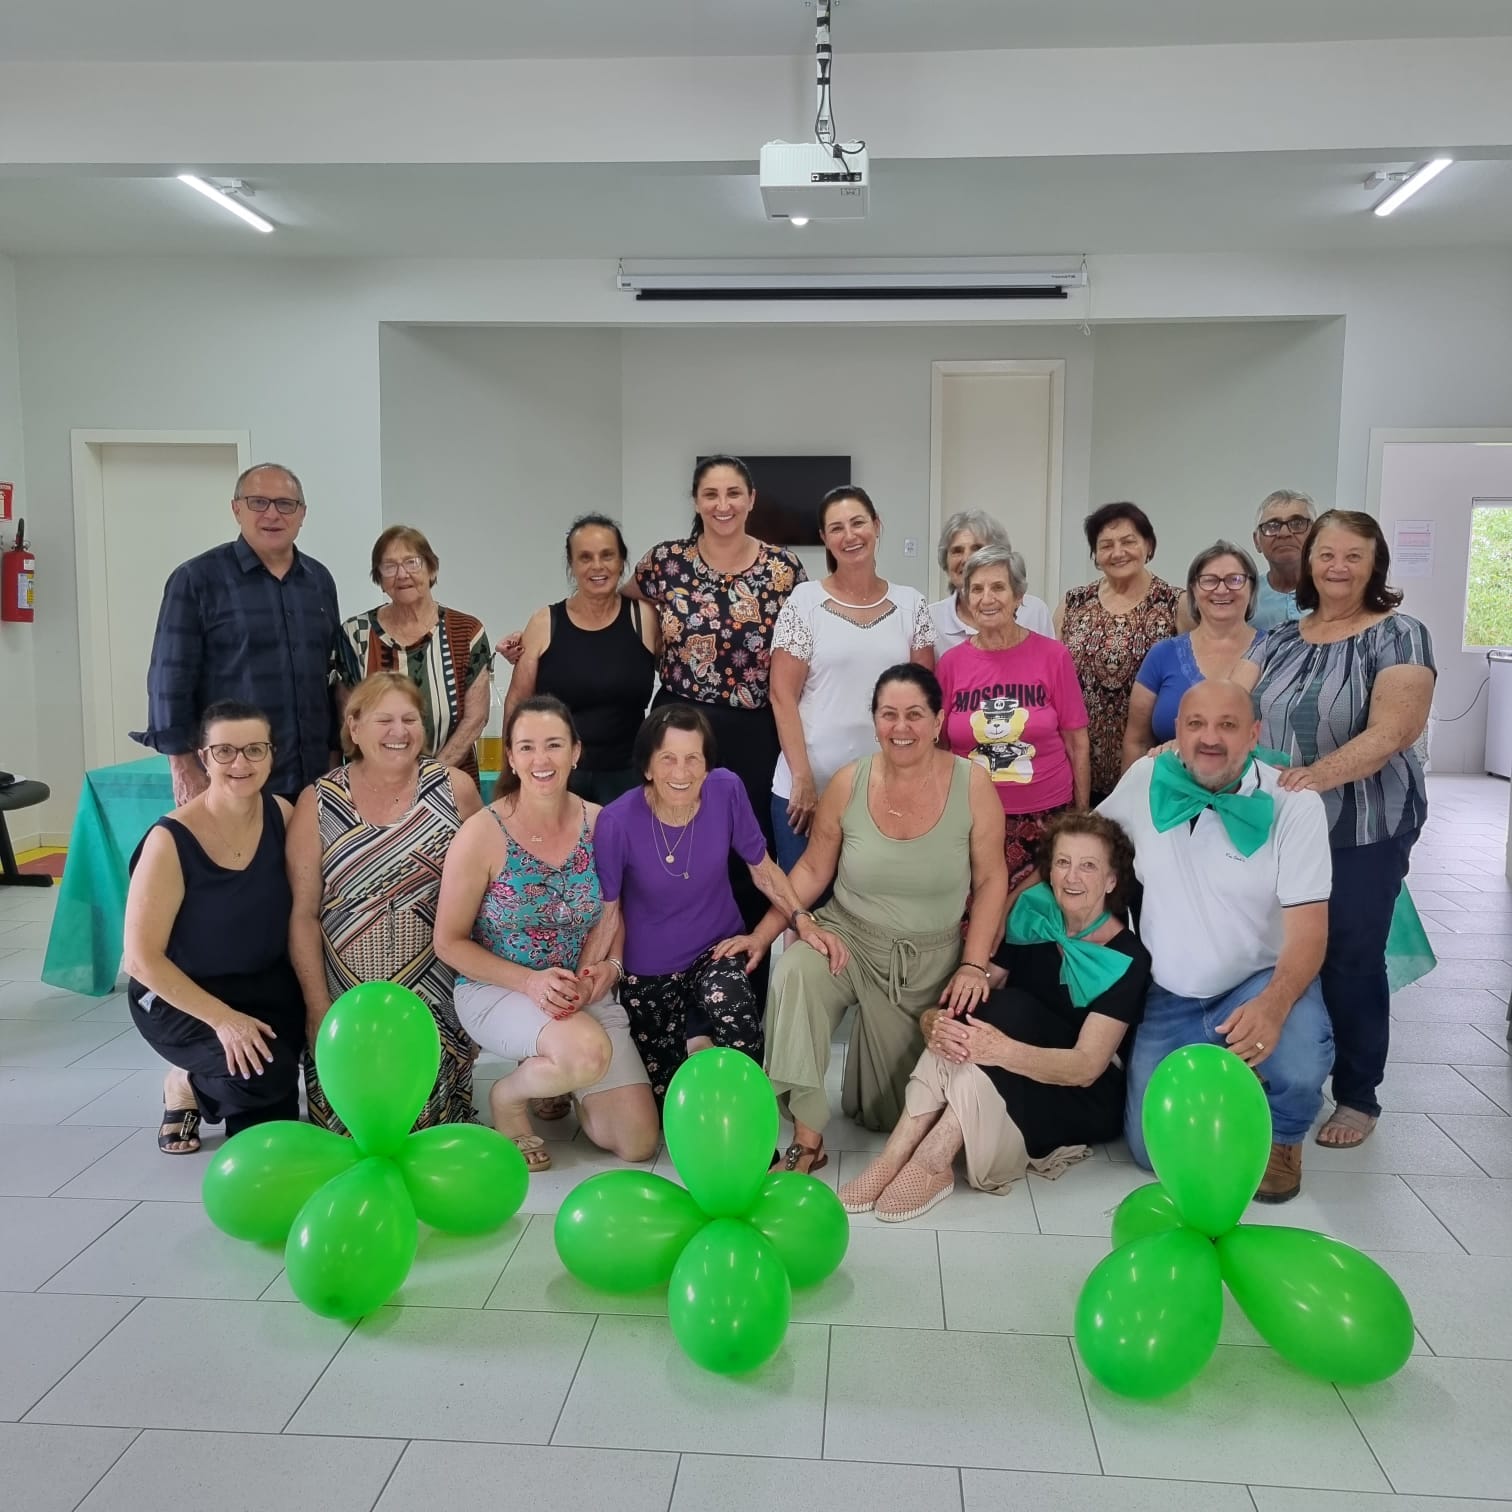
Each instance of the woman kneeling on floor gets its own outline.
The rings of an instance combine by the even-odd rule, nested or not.
[[[153,825],[131,858],[124,941],[130,1013],[143,1038],[172,1068],[166,1077],[159,1149],[171,1155],[199,1150],[198,1123],[225,1123],[228,1136],[264,1121],[299,1118],[298,1075],[304,1036],[303,1003],[287,950],[291,894],[285,867],[285,826],[292,810],[286,801],[262,791],[272,769],[273,748],[268,717],[251,705],[226,700],[209,706],[202,722],[198,754],[208,777],[208,789]]]
[[[845,1063],[841,1108],[848,1116],[876,1131],[891,1128],[902,1110],[910,1068],[923,1047],[918,1018],[937,1003],[961,1013],[982,1003],[988,991],[988,959],[1006,908],[1007,880],[1003,854],[1003,812],[985,770],[937,748],[942,721],[941,687],[931,670],[906,662],[883,671],[871,698],[878,753],[840,768],[820,799],[807,848],[789,878],[804,906],[790,920],[800,939],[777,960],[768,1005],[766,1068],[784,1113],[793,1120],[793,1141],[780,1161],[789,1170],[817,1171],[827,1163],[821,1135],[830,1113],[825,1081],[834,1033],[852,1005],[857,1010]],[[790,923],[774,908],[751,937],[763,949]],[[833,898],[814,913],[808,908],[833,881]],[[961,916],[970,895],[963,951]]]
[[[762,1015],[751,980],[763,952],[745,931],[730,879],[730,856],[738,856],[755,884],[785,917],[800,907],[785,874],[771,857],[743,784],[733,772],[715,765],[717,754],[711,725],[696,704],[666,703],[651,712],[635,738],[634,757],[644,783],[605,806],[595,830],[596,865],[609,915],[624,908],[626,975],[618,992],[658,1104],[687,1055],[711,1046],[741,1050],[760,1063],[763,1048]]]
[[[1042,842],[1040,867],[1049,880],[1023,893],[1010,916],[1006,940],[994,959],[995,989],[981,1008],[960,1018],[940,1009],[923,1015],[928,1047],[909,1078],[905,1110],[882,1153],[858,1179],[839,1188],[847,1212],[875,1211],[879,1220],[897,1222],[918,1216],[952,1193],[954,1159],[964,1146],[968,1181],[978,1189],[1001,1195],[1028,1170],[1052,1179],[1090,1153],[1089,1145],[1117,1138],[1122,1129],[1125,1088],[1120,1052],[1141,1015],[1151,975],[1149,952],[1125,926],[1127,893],[1134,879],[1132,845],[1119,825],[1096,813],[1068,813],[1051,822]]]
[[[503,734],[506,763],[492,804],[463,823],[446,856],[434,933],[436,954],[458,972],[454,1000],[461,1027],[484,1049],[519,1064],[489,1092],[495,1127],[519,1147],[532,1173],[551,1165],[551,1155],[529,1124],[528,1100],[572,1094],[578,1101],[581,1126],[595,1143],[628,1161],[649,1160],[658,1143],[657,1115],[644,1068],[631,1040],[626,1013],[612,995],[624,969],[614,953],[622,930],[616,918],[607,918],[594,856],[594,830],[601,809],[570,792],[567,779],[582,750],[567,707],[551,696],[523,700],[510,715]]]

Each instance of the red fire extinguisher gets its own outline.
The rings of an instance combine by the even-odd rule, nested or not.
[[[34,618],[34,582],[36,559],[24,542],[24,520],[18,520],[14,545],[12,549],[0,555],[0,593],[4,593],[0,605],[0,620],[8,622],[31,623]]]

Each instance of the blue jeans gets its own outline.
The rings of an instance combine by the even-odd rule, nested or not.
[[[790,872],[806,850],[809,836],[797,834],[791,827],[787,816],[788,800],[773,793],[770,797],[770,808],[774,845],[774,858],[783,872]]]
[[[1375,1094],[1385,1072],[1389,1044],[1390,994],[1386,964],[1386,949],[1395,905],[1409,867],[1410,853],[1419,833],[1415,830],[1389,840],[1365,845],[1334,848],[1327,951],[1320,978],[1337,1042],[1332,1088],[1335,1103],[1377,1117],[1382,1110]]]
[[[1258,996],[1271,981],[1271,969],[1254,974],[1222,996],[1206,999],[1184,998],[1152,983],[1127,1069],[1125,1137],[1137,1164],[1150,1168],[1140,1119],[1145,1090],[1157,1065],[1172,1051],[1197,1043],[1227,1044],[1216,1029],[1234,1010]],[[1319,980],[1315,979],[1293,1006],[1274,1050],[1256,1069],[1268,1096],[1275,1143],[1294,1144],[1303,1140],[1322,1104],[1322,1086],[1333,1061],[1333,1035]]]

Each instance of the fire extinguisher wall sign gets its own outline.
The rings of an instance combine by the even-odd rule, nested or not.
[[[0,621],[30,624],[34,618],[34,597],[35,557],[24,543],[24,521],[18,520],[14,546],[0,557]]]

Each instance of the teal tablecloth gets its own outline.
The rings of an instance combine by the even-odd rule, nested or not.
[[[159,755],[86,772],[71,836],[41,978],[50,986],[92,996],[107,996],[113,989],[121,964],[128,861],[152,823],[174,808],[168,759]]]

